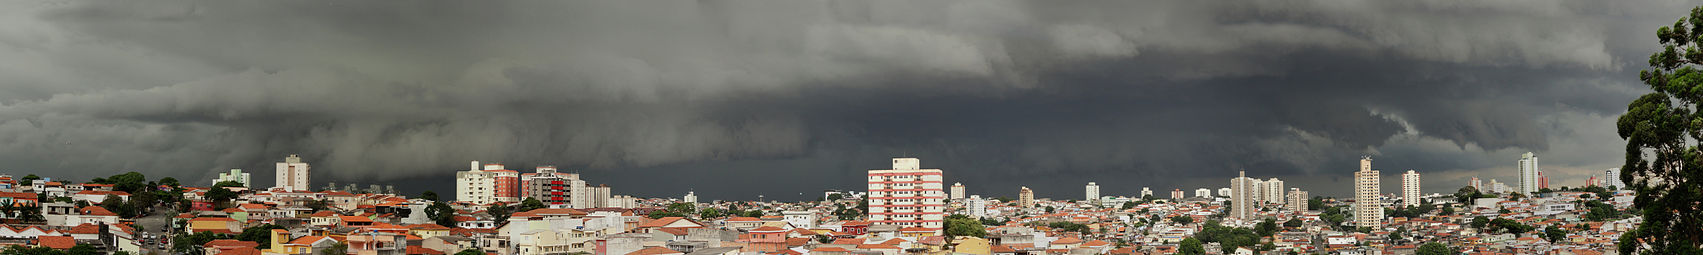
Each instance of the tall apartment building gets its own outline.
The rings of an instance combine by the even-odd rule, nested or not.
[[[1179,200],[1185,198],[1185,193],[1179,189],[1174,189],[1171,193],[1171,199],[1174,200]]]
[[[1245,171],[1238,171],[1238,177],[1231,179],[1230,185],[1232,190],[1231,199],[1231,210],[1228,217],[1246,220],[1251,220],[1255,215],[1258,210],[1257,202],[1259,199],[1256,195],[1256,179],[1245,177]]]
[[[1286,198],[1284,195],[1284,182],[1275,177],[1269,179],[1264,182],[1266,187],[1262,195],[1267,203],[1278,205],[1282,205],[1286,203]]]
[[[919,158],[893,158],[891,170],[868,170],[868,180],[869,220],[874,224],[884,224],[905,227],[917,227],[931,229],[938,233],[944,227],[943,223],[945,208],[944,200],[948,197],[944,190],[942,171],[938,169],[921,169]]]
[[[693,204],[700,202],[694,192],[689,191],[683,198],[684,203]]]
[[[969,216],[979,218],[989,216],[987,209],[987,201],[979,196],[975,195],[971,195],[965,203],[965,207]]]
[[[250,174],[244,172],[240,169],[232,169],[228,172],[224,173],[219,173],[217,177],[212,182],[214,186],[221,182],[230,181],[241,183],[244,188],[250,187]]]
[[[485,164],[482,169],[478,161],[472,161],[469,171],[457,172],[456,200],[478,204],[486,204],[498,202],[518,202],[520,197],[519,172],[505,169],[502,164]]]
[[[569,208],[574,194],[572,189],[577,181],[580,186],[584,186],[584,181],[579,179],[579,175],[572,173],[561,173],[555,166],[538,166],[533,173],[520,174],[519,178],[521,190],[520,197],[525,198],[532,198],[538,200],[551,208]]]
[[[1482,180],[1475,176],[1471,178],[1469,182],[1469,186],[1473,187],[1476,190],[1483,192],[1484,188]]]
[[[586,201],[587,208],[610,207],[622,207],[622,201],[612,194],[612,189],[606,184],[601,184],[596,187],[588,187],[587,190],[588,199]]]
[[[1540,191],[1544,189],[1549,189],[1549,180],[1547,176],[1541,171],[1536,172],[1538,176],[1537,181],[1538,190]]]
[[[1286,209],[1298,213],[1306,212],[1308,209],[1308,200],[1309,202],[1308,192],[1300,190],[1297,188],[1291,188],[1286,194],[1288,202],[1285,206]]]
[[[964,199],[966,194],[965,186],[960,183],[954,183],[951,187],[950,193],[951,197],[950,198],[954,200]]]
[[[1605,184],[1611,186],[1615,187],[1619,189],[1626,189],[1627,187],[1621,178],[1621,168],[1610,168],[1604,171],[1604,176]]]
[[[1370,156],[1364,156],[1360,162],[1360,171],[1355,173],[1356,182],[1355,196],[1356,200],[1355,205],[1355,225],[1361,227],[1371,227],[1375,229],[1381,226],[1381,221],[1383,217],[1383,209],[1380,194],[1379,171],[1371,169],[1371,164],[1372,160]]]
[[[1216,191],[1218,196],[1225,197],[1231,197],[1232,195],[1233,190],[1231,188],[1225,187],[1227,188],[1220,188]]]
[[[1403,203],[1404,207],[1409,206],[1420,206],[1421,193],[1420,189],[1421,185],[1421,176],[1415,171],[1410,169],[1406,173],[1402,175],[1402,179]]]
[[[1536,156],[1530,152],[1526,152],[1518,162],[1519,176],[1520,180],[1517,192],[1529,195],[1536,193],[1538,190],[1537,179],[1539,170]]]
[[[1212,190],[1210,189],[1204,188],[1200,188],[1196,190],[1195,191],[1195,196],[1198,197],[1210,198],[1214,196],[1212,196]]]
[[[281,162],[276,163],[276,184],[273,189],[279,189],[285,191],[308,191],[310,188],[309,184],[310,168],[308,163],[302,162],[301,158],[297,155],[291,154]]]
[[[1267,188],[1266,184],[1264,180],[1256,179],[1251,180],[1253,187],[1251,191],[1251,196],[1255,199],[1251,201],[1257,204],[1263,203],[1265,198],[1264,192]]]
[[[1035,205],[1033,191],[1025,186],[1021,187],[1020,188],[1018,196],[1018,205],[1025,208],[1033,207]]]
[[[1085,187],[1085,201],[1097,201],[1100,197],[1100,187],[1094,182],[1089,182]]]

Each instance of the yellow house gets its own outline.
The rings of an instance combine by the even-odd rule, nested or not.
[[[446,236],[450,235],[451,229],[449,228],[434,224],[416,224],[414,225],[408,225],[409,230],[409,234],[420,237],[422,239],[430,238],[440,236]]]
[[[190,232],[210,232],[226,234],[238,234],[241,230],[238,221],[228,218],[204,217],[188,220]]]
[[[909,227],[900,229],[900,235],[904,237],[915,237],[919,238],[922,237],[935,236],[938,231],[933,229],[918,227]]]
[[[956,244],[954,252],[958,253],[991,255],[991,242],[985,239],[976,237],[960,236],[954,241]]]

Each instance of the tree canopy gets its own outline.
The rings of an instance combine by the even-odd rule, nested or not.
[[[1625,160],[1620,177],[1635,194],[1634,205],[1639,209],[1644,221],[1637,229],[1625,233],[1619,246],[1622,254],[1703,254],[1703,211],[1703,189],[1696,189],[1703,185],[1703,153],[1698,149],[1703,140],[1703,113],[1699,109],[1699,103],[1703,103],[1703,71],[1697,68],[1703,61],[1703,7],[1695,7],[1686,17],[1682,17],[1670,26],[1664,26],[1656,30],[1656,37],[1663,48],[1649,57],[1650,67],[1639,72],[1639,78],[1653,90],[1628,104],[1626,113],[1616,121],[1618,135],[1626,141]]]

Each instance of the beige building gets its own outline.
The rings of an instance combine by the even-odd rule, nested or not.
[[[1364,156],[1360,162],[1360,171],[1355,173],[1355,225],[1361,227],[1369,227],[1376,228],[1381,227],[1381,221],[1383,218],[1383,210],[1380,193],[1380,176],[1378,171],[1371,168],[1372,159],[1368,156]]]
[[[1308,200],[1309,202],[1308,192],[1299,190],[1298,188],[1291,188],[1286,194],[1288,202],[1285,206],[1286,209],[1298,213],[1304,212],[1308,210]]]
[[[294,154],[290,154],[283,162],[276,163],[276,184],[274,189],[281,189],[287,191],[309,191],[309,183],[310,169],[309,164],[302,162],[301,158]]]
[[[1238,171],[1238,177],[1232,179],[1230,185],[1232,190],[1231,195],[1231,210],[1228,217],[1246,220],[1251,220],[1255,215],[1258,210],[1257,202],[1259,199],[1256,195],[1256,184],[1257,180],[1245,176],[1245,171]]]
[[[954,183],[951,187],[950,194],[950,198],[954,200],[958,200],[966,198],[966,193],[965,186],[960,183]]]
[[[1027,208],[1035,206],[1033,191],[1025,186],[1024,187],[1020,187],[1018,200],[1019,206]]]
[[[1410,169],[1402,176],[1403,206],[1416,206],[1420,205],[1421,199],[1421,192],[1420,188],[1421,182],[1421,176],[1415,171]]]

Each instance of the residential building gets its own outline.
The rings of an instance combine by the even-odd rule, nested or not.
[[[1018,199],[1018,205],[1025,208],[1033,207],[1035,205],[1033,191],[1025,186],[1024,187],[1020,187]]]
[[[1233,192],[1233,189],[1229,188],[1219,188],[1217,191],[1217,195],[1221,197],[1231,197]]]
[[[1355,189],[1355,225],[1361,227],[1372,227],[1375,229],[1381,226],[1384,208],[1382,206],[1380,192],[1380,176],[1379,171],[1371,169],[1371,164],[1372,160],[1370,156],[1364,156],[1360,162],[1360,171],[1355,173],[1356,182]]]
[[[1402,175],[1402,188],[1403,206],[1416,206],[1420,205],[1421,193],[1420,189],[1421,185],[1420,175],[1415,171],[1410,169],[1406,173]]]
[[[1085,201],[1094,201],[1100,199],[1100,187],[1094,182],[1089,182],[1085,187]]]
[[[1258,204],[1263,203],[1265,198],[1264,191],[1268,188],[1264,180],[1256,179],[1251,180],[1253,187],[1249,192],[1252,199],[1251,202]]]
[[[1538,177],[1537,180],[1538,190],[1540,191],[1544,189],[1549,189],[1549,178],[1541,171],[1537,172]]]
[[[1143,198],[1149,197],[1153,196],[1153,191],[1148,187],[1143,187],[1140,194]]]
[[[1519,176],[1519,180],[1517,192],[1529,195],[1538,192],[1537,178],[1539,169],[1536,156],[1530,152],[1526,152],[1518,162]]]
[[[1212,190],[1210,189],[1204,188],[1200,188],[1194,191],[1196,192],[1194,193],[1196,197],[1200,197],[1211,198],[1212,196]]]
[[[276,184],[273,189],[279,189],[285,191],[308,191],[310,188],[309,184],[310,168],[309,164],[302,161],[298,155],[292,154],[285,158],[283,162],[277,162],[275,168]]]
[[[1171,193],[1171,199],[1175,200],[1179,200],[1185,198],[1185,193],[1179,189],[1174,189]]]
[[[457,172],[456,200],[477,204],[487,204],[497,202],[519,202],[519,175],[517,171],[508,170],[501,164],[485,164],[482,169],[478,161],[472,161],[469,171]]]
[[[942,181],[942,171],[938,169],[921,169],[919,158],[893,158],[892,169],[868,171],[869,220],[874,223],[900,226],[925,228],[938,232],[944,227],[942,223],[944,217],[946,196]]]
[[[1476,176],[1475,176],[1471,178],[1469,182],[1469,186],[1473,187],[1476,190],[1484,191],[1484,187],[1482,181]]]
[[[1238,177],[1232,179],[1230,185],[1232,190],[1231,195],[1231,211],[1227,217],[1239,219],[1248,220],[1253,218],[1258,210],[1256,204],[1259,198],[1255,197],[1255,179],[1249,178],[1245,176],[1245,171],[1238,171]]]
[[[955,183],[951,186],[950,193],[950,199],[955,200],[964,199],[966,195],[966,191],[964,185],[960,183]]]
[[[521,198],[532,198],[538,200],[551,208],[566,208],[571,206],[570,201],[575,194],[571,188],[574,181],[579,181],[579,174],[569,173],[560,173],[555,166],[537,166],[534,173],[520,174]]]
[[[1627,187],[1621,178],[1621,168],[1610,168],[1604,171],[1604,176],[1605,184],[1619,189],[1624,189]]]
[[[988,207],[988,201],[982,198],[978,195],[971,195],[966,201],[964,206],[966,209],[969,216],[978,218],[988,216],[987,205]]]
[[[230,181],[241,183],[244,188],[250,187],[250,173],[245,173],[240,169],[232,169],[228,172],[224,173],[219,173],[217,177],[212,181],[212,185],[216,185],[221,182]]]
[[[1268,203],[1279,205],[1285,204],[1284,187],[1284,182],[1274,177],[1265,181],[1265,189],[1263,189],[1263,200]]]
[[[1286,195],[1288,201],[1284,208],[1297,213],[1307,212],[1308,208],[1308,200],[1309,202],[1308,192],[1300,190],[1297,188],[1291,188]]]
[[[695,204],[699,202],[698,198],[695,194],[694,192],[689,191],[683,198],[683,202],[690,204]]]

